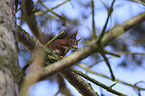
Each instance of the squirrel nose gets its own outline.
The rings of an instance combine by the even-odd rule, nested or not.
[[[78,45],[73,45],[72,48],[74,49],[78,49]]]

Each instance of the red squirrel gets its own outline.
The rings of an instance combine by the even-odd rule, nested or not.
[[[48,48],[49,48],[55,53],[59,56],[63,58],[68,52],[69,50],[73,49],[77,49],[78,47],[78,42],[82,39],[77,40],[76,37],[78,33],[78,29],[74,26],[71,25],[67,27],[64,29],[64,34],[62,35],[48,46]],[[44,44],[45,44],[55,36],[52,34],[46,34],[42,39],[44,40],[43,43]],[[30,63],[31,65],[34,61],[33,62],[33,57],[32,60],[29,61],[29,64],[27,64],[23,67],[23,71],[25,71],[29,66]]]
[[[81,39],[77,40],[76,37],[78,33],[78,29],[74,26],[70,25],[71,26],[67,26],[64,30],[64,34],[57,39],[48,46],[53,52],[62,57],[63,57],[67,54],[70,49],[77,49],[78,47],[78,43],[80,40]],[[53,37],[52,36],[50,33],[51,36],[49,37]]]

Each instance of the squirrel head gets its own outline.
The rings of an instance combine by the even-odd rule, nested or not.
[[[78,48],[78,44],[79,40],[76,39],[76,37],[78,33],[78,30],[77,32],[73,34],[66,38],[67,42],[66,43],[68,44],[65,44],[69,47],[71,48],[69,49],[77,49]]]

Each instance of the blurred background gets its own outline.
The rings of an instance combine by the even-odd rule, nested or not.
[[[37,0],[33,0],[35,14],[37,18],[37,21],[42,31],[46,34],[50,32],[57,34],[61,31],[68,25],[73,25],[77,26],[79,33],[78,38],[83,38],[79,43],[79,48],[78,50],[82,48],[89,43],[92,39],[92,11],[91,0],[41,0],[47,7],[51,9],[59,15],[65,19],[62,19],[48,11]],[[145,22],[133,28],[124,34],[120,36],[111,42],[105,49],[109,51],[114,53],[118,53],[121,57],[114,57],[110,55],[106,55],[109,60],[114,74],[117,79],[121,80],[133,85],[135,84],[141,87],[145,88],[145,50]],[[145,12],[145,6],[139,3],[133,1],[136,0],[116,0],[113,7],[113,11],[108,23],[106,31],[108,31],[115,26],[121,24],[125,21],[141,13],[141,12]],[[94,0],[94,7],[95,13],[94,17],[96,34],[99,35],[102,30],[104,25],[106,21],[110,6],[113,0]],[[45,80],[37,83],[32,86],[29,91],[31,96],[55,96],[58,90],[58,86],[54,77],[53,76]],[[97,53],[96,53],[79,62],[91,67],[91,70],[101,73],[110,77],[110,73],[102,57]],[[137,95],[145,96],[145,91],[140,91],[140,93],[136,90],[129,86],[119,83],[118,83],[112,88],[118,91],[128,95],[129,96],[139,96]],[[31,58],[31,54],[27,51],[19,44],[19,62],[22,68]],[[82,71],[96,80],[109,86],[114,83],[110,80],[105,78],[88,72],[82,68],[78,66],[72,66],[77,69]],[[22,16],[22,12],[18,11],[16,15],[17,19],[17,24],[27,31],[31,36],[32,34],[28,26],[20,17]],[[96,92],[98,92],[100,96],[115,96],[98,86],[88,81],[92,86]],[[68,88],[70,89],[74,96],[81,96],[74,87],[73,87],[66,81]],[[60,6],[56,8],[55,7],[65,1],[67,2]],[[70,55],[74,50],[72,50],[66,55]],[[61,93],[56,96],[63,96]]]

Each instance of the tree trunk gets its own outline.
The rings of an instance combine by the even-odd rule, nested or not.
[[[18,96],[18,79],[20,71],[20,68],[18,63],[17,50],[15,38],[14,32],[15,34],[15,0],[0,0],[0,96]]]

